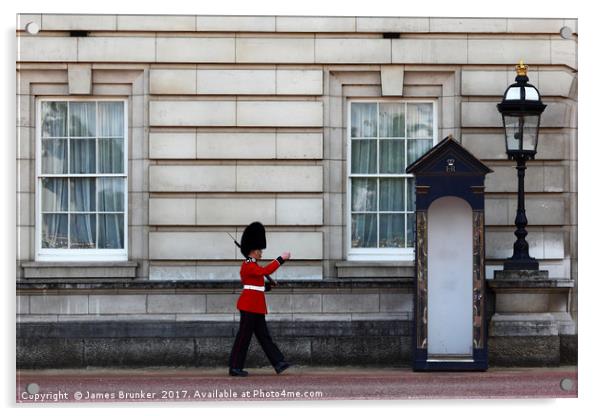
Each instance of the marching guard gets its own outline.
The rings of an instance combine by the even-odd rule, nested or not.
[[[229,376],[247,376],[248,372],[243,370],[252,335],[254,334],[278,375],[290,366],[270,336],[265,319],[267,309],[264,292],[270,290],[271,286],[277,284],[268,276],[277,270],[284,262],[290,258],[290,252],[285,252],[265,267],[260,266],[257,261],[262,259],[262,250],[266,248],[265,228],[260,222],[254,222],[245,228],[239,246],[245,259],[242,264],[240,272],[243,289],[237,303],[237,308],[240,312],[240,324],[229,359]],[[268,278],[268,283],[263,279]]]

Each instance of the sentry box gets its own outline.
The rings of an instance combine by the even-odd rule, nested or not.
[[[413,342],[413,367],[415,371],[444,370],[486,370],[488,365],[485,310],[484,183],[485,175],[493,172],[450,135],[407,168],[405,172],[414,174],[416,179],[416,240]]]

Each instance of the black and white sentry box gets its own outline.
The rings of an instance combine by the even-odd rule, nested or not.
[[[405,172],[414,174],[416,179],[416,238],[413,349],[413,370],[486,370],[488,365],[485,308],[484,185],[485,175],[493,172],[450,135],[407,168]]]

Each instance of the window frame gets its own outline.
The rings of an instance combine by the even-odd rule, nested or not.
[[[346,178],[346,212],[345,212],[347,224],[345,246],[347,250],[347,260],[352,261],[413,261],[415,257],[415,248],[353,248],[351,240],[352,234],[352,211],[351,206],[352,188],[351,181],[353,177],[351,171],[352,149],[351,124],[351,108],[353,103],[427,103],[433,105],[433,141],[431,147],[437,145],[438,129],[438,99],[434,98],[393,98],[375,97],[373,98],[356,98],[347,100],[347,115],[346,140],[347,148],[346,155],[347,159]],[[353,174],[357,177],[373,177],[377,178],[390,177],[413,178],[414,175],[405,173],[399,174],[378,174]],[[377,126],[377,134],[376,139],[380,141],[379,130]],[[379,123],[379,114],[377,111],[377,123]],[[377,160],[380,157],[377,151]],[[379,199],[377,195],[377,204]],[[377,210],[377,219],[379,214]]]
[[[128,261],[128,222],[129,206],[128,202],[129,176],[129,150],[128,99],[121,96],[114,97],[37,97],[35,105],[36,110],[35,143],[35,229],[35,260],[42,262],[83,261]],[[123,110],[124,130],[123,134],[124,142],[123,146],[124,172],[119,174],[102,174],[98,173],[90,174],[42,174],[42,102],[107,102],[123,102],[124,106]],[[110,177],[124,178],[124,247],[120,249],[101,249],[97,247],[88,249],[64,248],[42,248],[42,180],[48,177],[64,177],[68,178],[77,177]],[[95,140],[98,141],[98,136],[94,135]],[[95,241],[98,243],[98,233]],[[98,211],[93,212],[98,216]]]

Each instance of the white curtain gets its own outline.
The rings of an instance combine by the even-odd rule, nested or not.
[[[351,170],[352,174],[377,174],[377,139],[378,116],[376,103],[351,103],[351,137],[374,138],[367,140],[352,140]],[[377,222],[376,213],[353,213],[354,212],[377,211],[377,179],[359,178],[352,178],[352,185],[352,247],[377,247]]]
[[[67,222],[68,216],[67,214],[43,214],[42,217],[43,224],[42,225],[42,248],[68,248],[68,226]]]
[[[427,103],[351,103],[351,174],[404,174],[406,167],[432,147],[433,127],[433,104]],[[412,247],[414,243],[415,211],[414,180],[411,178],[362,178],[354,177],[351,182],[352,204],[352,247]]]
[[[99,131],[98,133],[99,137],[123,137],[124,133],[124,124],[123,114],[124,116],[123,102],[98,102],[98,115]]]
[[[407,143],[408,151],[408,165],[415,161],[427,152],[431,148],[433,143],[432,139],[408,139]]]
[[[98,178],[98,187],[99,209],[100,212],[124,212],[124,182],[122,178]]]
[[[42,138],[41,161],[43,174],[67,174],[67,102],[43,102],[41,106],[41,115],[42,121],[41,132]],[[68,248],[68,180],[64,178],[43,178],[41,191],[42,207],[42,234],[41,243],[43,248]]]
[[[42,174],[67,174],[67,139],[56,139],[42,138]]]
[[[408,127],[407,156],[407,163],[410,164],[430,150],[433,144],[433,105],[429,103],[422,103],[418,104],[408,104],[408,115],[407,119]],[[407,211],[409,211],[406,218],[407,226],[406,236],[407,240],[406,247],[413,247],[415,243],[415,179],[407,179],[407,198],[408,204]]]
[[[380,224],[379,247],[394,248],[403,248],[405,244],[405,233],[404,214],[380,214],[379,222]]]
[[[98,180],[99,216],[99,229],[98,244],[99,248],[124,248],[124,242],[124,180],[121,178],[101,178]]]
[[[96,203],[96,178],[70,178],[70,208],[71,212],[78,212],[77,214],[71,213],[70,231],[71,243],[71,248],[91,248],[95,247],[96,237]],[[90,212],[90,214],[82,214],[82,212]]]
[[[92,214],[70,214],[70,234],[71,238],[70,243],[70,248],[94,248],[96,244],[96,215]]]
[[[99,237],[98,242],[99,248],[115,249],[124,248],[124,219],[123,214],[99,214]]]
[[[352,148],[352,155],[351,174],[377,174],[377,139],[353,139],[351,144]]]
[[[92,173],[96,173],[96,162],[95,139],[70,139],[70,173],[79,174]]]
[[[66,248],[68,244],[68,235],[67,216],[68,206],[68,180],[65,178],[43,178],[42,183],[42,248]]]
[[[404,108],[405,104],[401,103],[379,103],[379,115],[380,119],[379,124],[379,137],[394,137],[401,138],[405,137],[405,119]]]
[[[380,153],[379,169],[381,174],[405,174],[405,144],[403,138],[405,138],[405,103],[379,103],[380,120],[379,127],[379,137],[381,138],[379,143]],[[404,213],[380,213],[379,218],[379,247],[404,247],[405,240],[404,236],[405,232]],[[398,178],[379,178],[379,212],[400,212],[404,210],[405,199],[404,190],[404,179]],[[394,137],[397,139],[385,139],[388,137]]]
[[[380,153],[379,168],[381,174],[401,174],[405,173],[405,151],[404,140],[400,139],[381,139],[379,142],[379,149]]]
[[[404,211],[405,198],[404,195],[404,178],[382,178],[378,181],[380,182],[379,199],[379,211],[396,211],[394,212]]]
[[[68,102],[42,102],[42,174],[77,174],[124,173],[124,102]],[[42,248],[124,248],[125,178],[68,177],[62,178],[42,178]]]
[[[403,140],[405,136],[405,116],[404,112],[405,104],[401,103],[379,103],[379,139],[379,150],[380,154],[379,167],[380,173],[391,174],[399,174],[404,173],[405,153],[405,148]],[[390,137],[395,139],[385,139]]]
[[[99,173],[124,173],[124,151],[123,147],[124,141],[123,137],[124,133],[123,102],[98,102],[99,131]]]
[[[430,149],[433,141],[433,105],[429,103],[420,103],[414,104],[408,103],[407,107],[408,141],[408,158],[407,163],[411,164]]]
[[[378,178],[352,178],[352,247],[376,247],[377,245],[377,194]],[[352,153],[351,170],[352,174],[377,174],[377,139],[353,139],[351,144],[352,148]],[[366,213],[366,211],[371,211],[375,213]]]
[[[371,138],[375,139],[353,139],[351,144],[352,148],[351,174],[378,174],[378,164],[380,164],[380,173],[392,173],[402,168],[397,162],[402,159],[394,153],[400,151],[398,142],[404,143],[400,140],[382,140],[378,143],[377,135],[388,137],[403,137],[403,112],[399,103],[384,104],[368,103],[352,103],[351,113],[351,137]],[[352,247],[378,247],[377,237],[378,233],[377,217],[378,207],[377,192],[378,178],[352,178]],[[380,153],[377,147],[380,143]]]
[[[380,185],[379,196],[379,212],[398,212],[392,213],[380,214],[379,223],[379,247],[403,247],[405,242],[404,233],[405,228],[403,214],[405,201],[404,188],[405,179],[401,178],[379,178]]]
[[[69,137],[95,137],[96,133],[96,102],[69,102]]]
[[[67,137],[67,102],[42,102],[42,137]]]
[[[415,239],[415,223],[416,219],[415,217],[415,213],[410,213],[406,215],[407,227],[407,232],[406,241],[407,239],[406,247],[414,247]]]
[[[68,212],[68,190],[67,188],[68,182],[66,178],[43,178],[42,183],[42,212]]]
[[[377,247],[377,214],[352,214],[352,248],[373,248]]]
[[[123,139],[119,138],[100,138],[98,140],[99,162],[99,173],[124,173],[123,152]]]
[[[70,164],[70,173],[80,174],[91,173],[96,173],[96,102],[69,102]],[[70,178],[70,233],[70,248],[94,248],[96,244],[96,178]]]
[[[121,178],[102,178],[98,180],[99,209],[98,248],[116,249],[124,247],[124,187],[125,181]],[[124,173],[124,133],[123,102],[98,102],[99,136],[98,148],[99,156],[99,173]]]
[[[351,137],[377,137],[377,103],[351,103]]]
[[[376,216],[377,206],[377,178],[352,178],[352,247],[376,247],[377,241],[377,220]]]
[[[408,137],[421,139],[432,138],[433,118],[433,105],[430,103],[408,103],[407,106]]]
[[[67,173],[67,102],[42,102],[42,150],[42,174],[62,174]]]
[[[408,178],[407,177],[406,182],[407,204],[406,211],[414,212],[415,210],[415,179],[413,178]]]

